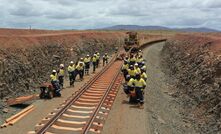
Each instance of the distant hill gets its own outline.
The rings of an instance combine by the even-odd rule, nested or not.
[[[104,28],[101,29],[104,30],[173,30],[177,31],[190,32],[220,32],[220,31],[213,29],[201,27],[202,28],[171,28],[160,26],[148,26],[132,25],[117,25],[113,26]]]

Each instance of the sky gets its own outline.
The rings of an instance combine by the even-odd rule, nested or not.
[[[180,28],[185,27],[207,27],[221,30],[221,0],[0,0],[0,27],[5,28],[27,28],[31,27],[37,29],[88,29],[101,28],[110,26],[123,24],[124,25],[141,25],[145,26],[149,25],[153,26],[157,25],[158,26],[176,27]]]

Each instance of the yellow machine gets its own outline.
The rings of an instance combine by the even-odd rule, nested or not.
[[[137,32],[127,32],[128,37],[126,38],[125,39],[125,43],[124,48],[126,52],[130,51],[132,53],[139,51],[138,50],[139,45],[138,34]]]

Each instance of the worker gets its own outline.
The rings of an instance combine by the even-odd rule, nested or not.
[[[97,51],[96,54],[96,59],[97,57],[96,65],[97,69],[99,67],[100,59],[100,55]]]
[[[95,53],[92,58],[93,68],[93,72],[94,74],[97,67],[97,55]]]
[[[144,61],[143,60],[141,69],[145,70],[145,73],[147,68],[146,66]]]
[[[91,60],[90,55],[88,55],[84,58],[85,70],[85,74],[88,75],[89,75],[90,63]]]
[[[60,64],[60,67],[58,71],[57,70],[58,78],[61,89],[63,89],[64,85],[64,75],[65,73],[64,68],[64,64]]]
[[[75,66],[73,61],[71,61],[69,66],[68,67],[68,71],[70,83],[70,86],[74,86],[75,78]]]
[[[134,79],[129,76],[131,75],[127,75],[125,81],[124,91],[128,96],[130,94],[130,90],[131,92],[132,90],[134,86],[133,87]]]
[[[124,61],[127,61],[125,62],[129,63],[129,57],[127,56],[125,56]]]
[[[136,95],[139,108],[143,109],[144,108],[143,103],[144,105],[144,95],[143,97],[144,92],[143,92],[146,86],[146,83],[144,79],[142,79],[140,74],[136,74],[136,77],[134,81]]]
[[[142,50],[139,50],[138,52],[138,56],[144,55],[143,54]]]
[[[105,55],[103,57],[103,66],[108,63],[109,56],[108,56],[106,52]]]
[[[79,62],[77,66],[76,67],[76,71],[75,80],[78,74],[80,77],[81,82],[83,79],[84,70],[84,66],[83,62]]]
[[[137,63],[135,63],[134,68],[135,69],[137,73],[141,74],[141,71]]]
[[[83,67],[83,68],[80,72],[82,76],[83,77],[84,77],[85,67],[84,58],[80,58],[79,63],[78,61],[77,65],[81,63],[82,63]]]
[[[115,53],[117,53],[119,49],[118,47],[115,47]]]
[[[136,63],[136,59],[134,55],[131,55],[129,61],[130,61],[130,65],[134,65]]]
[[[141,68],[141,78],[145,80],[146,81],[147,80],[147,76],[146,72],[144,68]]]
[[[128,76],[128,71],[127,71],[129,68],[128,62],[126,61],[124,61],[124,63],[121,69],[121,70],[123,74],[125,79],[126,79],[127,74]]]
[[[137,72],[135,71],[137,70],[135,70],[133,65],[130,65],[129,69],[127,70],[128,72],[128,76],[129,74],[131,78],[135,78]]]
[[[144,60],[142,55],[139,55],[136,61],[137,62],[139,67],[141,67],[142,63]]]
[[[59,97],[61,96],[60,92],[60,88],[59,83],[57,79],[57,71],[55,70],[53,70],[51,76],[50,74],[51,83],[54,89],[55,89],[54,92],[55,90],[55,95]]]

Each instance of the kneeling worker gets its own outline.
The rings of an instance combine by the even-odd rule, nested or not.
[[[59,97],[61,96],[60,92],[60,88],[59,83],[57,79],[57,74],[56,70],[53,70],[51,76],[50,74],[51,83],[54,89],[55,89],[54,92],[55,90],[55,95]]]

